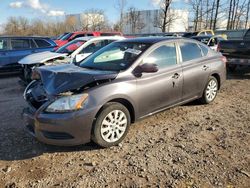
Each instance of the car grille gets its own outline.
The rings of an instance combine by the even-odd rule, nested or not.
[[[45,137],[49,139],[65,140],[69,139],[73,139],[74,137],[71,135],[67,133],[59,132],[54,132],[42,131],[42,132],[44,136]]]

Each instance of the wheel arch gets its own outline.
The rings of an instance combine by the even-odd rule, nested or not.
[[[218,83],[218,89],[220,89],[221,85],[221,79],[219,74],[217,73],[212,73],[211,76],[215,77]]]
[[[135,117],[135,111],[134,107],[130,101],[126,99],[122,98],[116,98],[108,101],[104,104],[102,106],[98,111],[95,117],[95,119],[96,119],[103,109],[106,104],[113,102],[119,103],[125,106],[128,110],[130,115],[131,121],[131,123],[134,123],[136,118]]]

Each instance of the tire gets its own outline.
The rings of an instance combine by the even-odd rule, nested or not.
[[[200,103],[207,104],[212,103],[215,99],[217,95],[218,91],[218,82],[216,78],[212,76],[210,76],[205,88],[203,92],[203,94],[200,100],[202,102]]]
[[[95,122],[94,123],[92,130],[92,140],[97,144],[102,147],[109,147],[117,145],[124,139],[127,134],[129,127],[131,123],[131,119],[130,114],[127,108],[123,105],[119,103],[113,102],[105,105],[101,111],[97,116],[97,118]]]

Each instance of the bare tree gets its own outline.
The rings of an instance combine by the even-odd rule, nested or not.
[[[116,0],[115,8],[119,11],[119,15],[120,17],[118,22],[117,25],[118,29],[117,27],[117,31],[123,31],[123,29],[125,22],[124,17],[125,11],[127,4],[127,0]]]
[[[12,17],[8,18],[8,19],[4,29],[6,33],[8,33],[10,35],[14,35],[18,33],[19,33],[19,23],[17,18],[15,17]]]
[[[217,29],[216,28],[218,16],[220,4],[220,0],[216,0],[216,9],[214,19],[213,26],[213,30]]]
[[[99,31],[104,30],[108,28],[108,23],[107,18],[106,18],[103,10],[99,9],[91,9],[84,12],[83,17],[81,23],[81,28],[84,30]]]
[[[249,19],[250,7],[250,0],[249,0],[247,4],[246,18],[245,23],[245,28],[246,30],[249,26],[248,21],[249,23]]]
[[[161,0],[159,3],[160,8],[159,15],[156,15],[155,19],[154,17],[154,26],[161,29],[162,32],[166,32],[167,27],[168,27],[178,18],[173,12],[172,14],[170,8],[172,1],[173,0]]]
[[[145,23],[143,21],[141,17],[141,12],[139,11],[134,7],[130,7],[128,12],[127,17],[126,19],[128,24],[130,25],[131,29],[131,33],[135,33],[140,31],[145,27]]]
[[[69,16],[67,17],[65,23],[66,21],[67,29],[70,31],[77,31],[78,30],[77,23],[78,25],[77,20],[74,16]]]
[[[194,25],[194,29],[195,31],[198,30],[198,25],[200,21],[201,23],[200,16],[200,8],[202,4],[202,0],[190,0],[189,3],[191,5],[193,13],[194,13],[194,21],[193,19]]]

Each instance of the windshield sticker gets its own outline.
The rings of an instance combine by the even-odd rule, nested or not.
[[[127,64],[121,63],[120,66],[125,67],[126,65]]]
[[[128,48],[125,52],[131,53],[134,54],[139,55],[142,51],[134,49]]]

